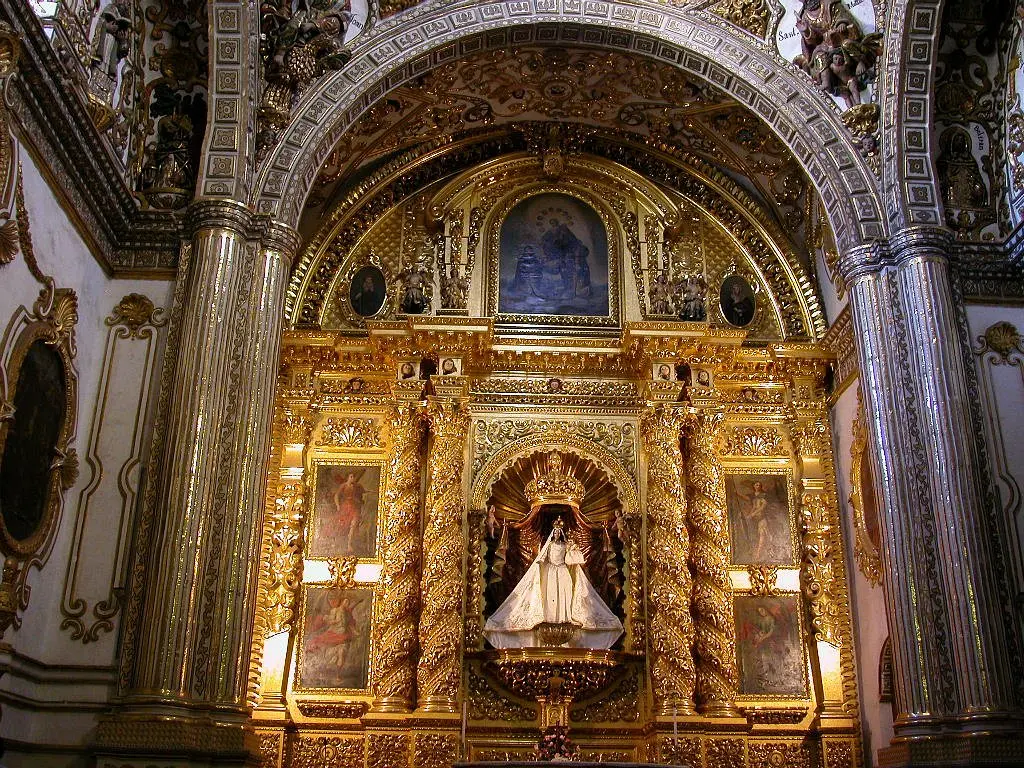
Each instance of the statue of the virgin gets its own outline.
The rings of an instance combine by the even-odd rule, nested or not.
[[[512,592],[486,622],[483,634],[496,649],[548,646],[541,629],[544,625],[567,628],[565,647],[609,649],[623,632],[623,625],[601,598],[586,576],[583,554],[577,545],[566,537],[563,520],[559,517],[539,553]]]

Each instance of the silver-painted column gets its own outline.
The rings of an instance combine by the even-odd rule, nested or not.
[[[949,238],[932,230],[904,230],[891,246],[897,269],[901,296],[917,402],[921,404],[919,423],[927,461],[933,517],[948,619],[950,644],[957,691],[956,711],[964,729],[987,729],[1007,721],[1015,707],[1007,640],[1002,620],[991,541],[985,534],[990,533],[978,439],[970,411],[967,372],[969,355],[961,343],[950,284],[948,258]]]
[[[177,353],[165,418],[164,448],[153,506],[148,512],[148,560],[136,578],[144,584],[128,649],[132,659],[124,707],[97,729],[97,753],[111,766],[111,754],[160,754],[192,743],[198,755],[209,754],[230,762],[251,760],[251,746],[240,725],[247,717],[251,635],[255,608],[261,522],[288,268],[299,240],[292,230],[262,221],[239,203],[209,200],[196,203],[190,212],[194,226],[185,300],[181,311]],[[139,729],[139,719],[153,722]]]
[[[894,653],[897,713],[895,746],[882,752],[882,764],[926,765],[941,758],[954,738],[967,764],[1008,753],[999,729],[1011,730],[1020,723],[1012,688],[1007,628],[1003,622],[993,547],[1000,545],[990,540],[981,459],[970,411],[966,355],[957,326],[947,258],[948,238],[942,230],[915,229],[903,231],[888,244],[863,248],[845,255],[841,265],[848,284],[860,366],[861,385],[879,470],[883,509],[883,560],[888,618]]]

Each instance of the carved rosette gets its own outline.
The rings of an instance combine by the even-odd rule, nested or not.
[[[721,413],[700,413],[689,421],[688,437],[689,458],[688,473],[691,493],[690,518],[693,534],[690,557],[694,575],[693,602],[695,610],[696,694],[702,712],[709,715],[726,716],[738,714],[733,702],[738,686],[734,624],[728,568],[728,554],[730,547],[726,518],[725,477],[715,448],[723,418]]]
[[[465,467],[465,452],[469,421],[468,410],[460,402],[432,398],[428,405],[428,415],[434,436],[429,458],[429,480],[426,503],[426,522],[423,535],[424,563],[421,592],[423,609],[420,622],[421,655],[417,672],[418,706],[423,711],[454,712],[461,678],[461,626],[463,587],[462,560],[465,547],[462,529],[465,506],[462,483]]]
[[[659,407],[646,413],[640,426],[647,457],[648,568],[651,612],[649,623],[649,644],[655,706],[660,714],[692,714],[696,674],[691,650],[694,642],[694,627],[689,600],[693,587],[688,565],[690,543],[685,519],[686,511],[682,457],[679,443],[684,415],[669,408]]]
[[[385,514],[380,542],[383,562],[381,576],[377,586],[374,656],[374,709],[378,711],[407,711],[412,708],[415,683],[415,657],[417,646],[417,617],[419,602],[419,550],[420,488],[422,461],[420,447],[423,424],[418,406],[403,402],[396,409],[387,425],[388,479],[384,506]]]

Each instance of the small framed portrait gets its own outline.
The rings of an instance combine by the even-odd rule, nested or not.
[[[418,379],[417,368],[417,363],[413,361],[402,361],[399,366],[398,371],[398,380],[403,381],[414,380]]]
[[[711,377],[710,373],[707,369],[701,368],[696,371],[696,380],[698,385],[704,387],[709,387],[711,384]]]
[[[652,367],[652,378],[658,382],[672,382],[677,380],[676,372],[674,364],[667,362],[655,362]]]
[[[754,288],[745,278],[736,274],[728,276],[722,283],[720,290],[720,307],[723,317],[730,325],[740,328],[748,326],[753,320],[756,307],[756,300]]]
[[[296,687],[300,689],[337,689],[362,692],[367,688],[370,653],[370,636],[372,621],[372,589],[343,589],[330,586],[308,585],[304,589],[301,628],[302,633],[297,664]]]
[[[350,463],[316,462],[313,481],[315,492],[307,536],[309,542],[308,557],[344,557],[371,558],[375,556],[378,512],[381,489],[381,463]]]
[[[800,616],[800,596],[795,594],[774,596],[754,595],[740,595],[735,598],[734,606],[736,626],[737,654],[740,676],[740,692],[743,696],[804,697],[808,692]]]
[[[732,550],[732,563],[739,565],[795,565],[794,531],[790,511],[788,474],[729,474],[726,478],[726,491]]]
[[[354,312],[361,317],[368,318],[377,315],[381,310],[387,297],[387,289],[385,276],[381,268],[372,264],[368,264],[355,271],[349,289],[349,301]]]
[[[455,358],[447,357],[440,360],[440,372],[441,376],[454,376],[461,375],[462,366],[462,362],[461,358]]]

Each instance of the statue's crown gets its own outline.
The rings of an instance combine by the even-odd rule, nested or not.
[[[585,494],[585,489],[583,483],[562,470],[562,457],[557,451],[551,451],[547,457],[547,471],[529,482],[525,488],[525,495],[532,509],[548,504],[566,504],[575,508],[579,509]]]

